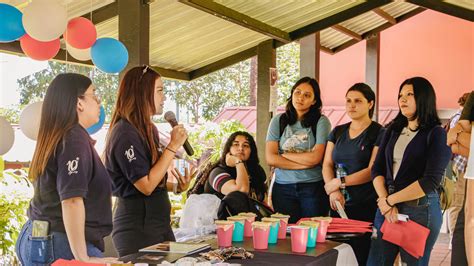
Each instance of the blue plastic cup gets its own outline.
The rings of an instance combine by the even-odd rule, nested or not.
[[[232,237],[232,241],[235,242],[242,242],[244,239],[244,228],[246,217],[236,216],[232,216],[227,218],[227,220],[235,222],[234,223],[234,227]]]
[[[280,219],[275,218],[271,218],[265,217],[266,218],[262,218],[262,222],[269,222],[271,223],[269,236],[268,241],[269,244],[276,244],[278,240],[278,233],[279,229]]]
[[[300,225],[308,226],[309,227],[308,236],[307,247],[312,248],[316,247],[316,239],[317,241],[319,223],[315,221],[302,221]]]

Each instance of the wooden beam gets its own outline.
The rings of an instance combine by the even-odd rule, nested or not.
[[[66,53],[66,50],[60,49],[57,55],[51,59],[57,61],[65,63],[70,63],[84,65],[90,66],[94,66],[91,60],[85,61],[80,61],[71,56],[69,53]],[[0,51],[21,56],[26,56],[23,52],[21,48],[20,43],[19,41],[13,41],[15,42],[4,43],[0,43]]]
[[[392,16],[380,8],[376,8],[372,10],[374,13],[386,20],[391,24],[394,25],[397,23],[396,19]]]
[[[320,74],[320,33],[318,32],[300,39],[300,64],[299,62],[300,68],[300,77],[305,77],[307,76],[319,80]]]
[[[268,40],[261,43],[257,46],[257,99],[257,105],[256,112],[257,110],[256,121],[257,125],[256,130],[256,139],[258,154],[261,164],[267,175],[265,176],[269,176],[270,169],[266,163],[265,156],[266,135],[271,118],[271,112],[269,111],[270,105],[270,68],[276,68],[276,49],[274,48],[274,44],[272,40]]]
[[[118,4],[119,20],[118,26],[119,39],[126,47],[128,51],[129,57],[128,63],[124,70],[121,71],[121,75],[125,73],[129,69],[136,66],[145,65],[149,64],[150,31],[150,8],[149,4],[142,4],[142,1],[117,0]]]
[[[251,30],[258,32],[267,36],[285,43],[291,42],[291,40],[288,33],[284,31],[272,26],[255,19],[242,13],[236,11],[213,1],[205,0],[178,0],[182,3],[215,16],[225,20],[236,24]]]
[[[93,11],[91,12],[86,13],[81,16],[88,19],[92,18],[91,22],[96,25],[100,23],[108,20],[117,16],[118,14],[118,2],[116,1],[114,2],[109,4]]]
[[[163,77],[171,79],[182,80],[188,81],[190,80],[190,76],[189,73],[178,71],[170,69],[167,69],[156,66],[150,66],[156,71]]]
[[[311,34],[340,23],[344,21],[355,17],[362,14],[370,11],[375,8],[382,6],[392,1],[389,0],[370,0],[363,3],[343,11],[337,13],[324,19],[320,20],[298,29],[289,33],[291,40],[296,40]]]
[[[453,16],[473,22],[474,22],[474,11],[453,4],[438,0],[407,0],[407,2],[430,9],[446,14]]]
[[[192,80],[208,74],[221,69],[232,65],[257,55],[257,46],[253,47],[238,53],[205,66],[190,72],[189,75],[190,80]]]
[[[388,22],[374,29],[363,34],[362,33],[362,38],[365,39],[369,38],[369,37],[379,33],[386,29],[391,28],[389,27],[394,26],[390,23]],[[422,12],[426,10],[425,8],[419,7],[397,18],[397,23],[400,23]],[[333,49],[333,53],[337,53],[359,42],[359,41],[355,40],[351,40]]]
[[[371,88],[374,91],[376,98],[379,98],[379,91],[380,69],[380,34],[376,34],[367,39],[366,46],[366,62],[365,81]],[[373,120],[378,122],[378,114],[379,110],[378,105],[379,101],[375,101],[374,113]]]
[[[335,52],[331,49],[321,45],[320,48],[320,50],[328,54],[329,54],[333,55],[334,53]]]
[[[363,40],[362,39],[362,36],[359,34],[340,25],[335,25],[331,27],[331,28],[348,36],[359,41]]]

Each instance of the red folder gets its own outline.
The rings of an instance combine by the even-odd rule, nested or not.
[[[406,222],[402,222],[390,223],[385,220],[381,228],[381,232],[383,233],[383,239],[399,246],[412,256],[418,259],[423,256],[427,239],[430,232],[429,229],[413,221],[410,220]]]

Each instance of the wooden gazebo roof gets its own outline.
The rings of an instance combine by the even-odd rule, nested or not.
[[[328,0],[320,1],[254,0],[139,0],[150,5],[150,32],[149,45],[150,64],[158,69],[163,76],[176,79],[191,80],[257,55],[257,44],[273,38],[275,48],[319,31],[321,50],[327,53],[334,54],[385,29],[419,13],[428,8],[474,22],[474,0],[414,0],[400,1],[378,0],[350,0],[344,1]],[[68,10],[70,18],[81,16],[91,18],[96,25],[99,37],[118,37],[118,2],[111,0],[59,0]],[[0,43],[0,51],[22,54],[19,42]],[[13,5],[22,10],[28,3],[23,0],[0,0]],[[63,48],[54,59],[66,61],[66,53]],[[74,62],[73,57],[67,56],[68,62]]]

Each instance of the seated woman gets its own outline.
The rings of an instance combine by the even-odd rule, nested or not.
[[[220,159],[212,168],[204,188],[205,193],[214,194],[222,200],[228,195],[244,194],[257,201],[264,201],[266,190],[265,182],[266,178],[265,172],[259,163],[257,148],[254,139],[248,132],[238,131],[232,134],[226,142]],[[233,208],[235,212],[244,211],[252,211],[244,208],[239,210]],[[242,192],[240,193],[232,193],[234,192]]]

